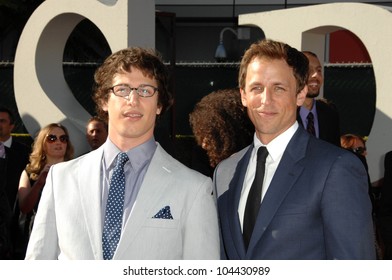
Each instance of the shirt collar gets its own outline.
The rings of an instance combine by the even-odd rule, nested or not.
[[[279,135],[274,139],[267,145],[263,145],[260,141],[256,136],[256,133],[254,136],[254,147],[255,151],[254,152],[261,146],[265,146],[267,148],[268,152],[271,157],[273,161],[275,161],[280,158],[283,154],[289,142],[298,128],[299,126],[297,120],[293,125],[281,134]]]
[[[8,147],[9,149],[11,147],[12,143],[12,136],[10,136],[7,140],[3,142],[4,146]]]
[[[309,110],[305,107],[304,106],[300,106],[299,113],[301,117],[302,120],[306,120],[309,113],[310,112],[312,112],[315,117],[317,114],[316,105],[317,103],[315,99],[313,101],[313,105],[311,110]]]
[[[150,161],[156,149],[157,145],[153,136],[149,140],[138,146],[134,148],[127,151],[126,152],[132,167],[136,172],[145,165],[146,162]],[[108,138],[106,142],[103,144],[105,165],[109,171],[113,166],[114,168],[116,156],[122,151]]]

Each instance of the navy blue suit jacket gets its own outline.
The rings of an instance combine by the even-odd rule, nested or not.
[[[221,232],[221,254],[223,259],[362,259],[375,259],[375,252],[371,212],[371,205],[367,190],[368,186],[366,172],[361,162],[351,153],[312,136],[310,136],[300,125],[286,149],[261,205],[253,234],[247,252],[245,249],[237,211],[243,183],[253,144],[220,163],[215,170],[214,182],[218,197],[218,203]]]

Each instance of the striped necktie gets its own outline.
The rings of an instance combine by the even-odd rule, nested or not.
[[[307,131],[314,136],[315,136],[314,118],[314,116],[312,112],[309,112],[308,116],[307,117],[307,122],[308,120],[307,127]]]

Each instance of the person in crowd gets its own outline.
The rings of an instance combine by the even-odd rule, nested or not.
[[[25,259],[102,259],[107,260],[138,259],[218,259],[220,242],[216,204],[214,199],[211,179],[185,166],[170,156],[154,139],[153,133],[157,117],[165,112],[173,102],[169,89],[169,73],[158,53],[154,50],[136,47],[130,47],[116,52],[109,56],[97,70],[94,76],[96,87],[94,95],[98,115],[108,123],[108,139],[101,147],[74,160],[55,165],[50,169],[35,220]]]
[[[251,143],[254,132],[254,128],[246,112],[246,109],[241,104],[240,94],[238,89],[233,88],[214,91],[201,99],[196,105],[189,118],[191,127],[197,144],[196,149],[200,147],[206,152],[209,162],[206,168],[200,159],[205,154],[198,152],[193,154],[192,163],[193,168],[203,173],[202,170],[206,170],[205,174],[212,177],[213,171],[218,163]]]
[[[365,137],[355,134],[345,134],[341,136],[341,147],[355,154],[360,160],[365,168],[367,173],[368,185],[368,192],[372,205],[372,213],[373,219],[374,229],[376,240],[377,258],[381,260],[383,254],[382,249],[382,243],[378,225],[379,225],[378,219],[379,213],[379,196],[375,194],[377,194],[377,188],[373,187],[370,178],[368,170],[368,166],[366,158],[367,154],[367,150]]]
[[[7,169],[5,189],[8,198],[9,204],[13,208],[18,190],[18,184],[20,176],[26,165],[28,161],[30,150],[27,146],[20,142],[16,141],[14,137],[12,137],[11,133],[15,126],[15,117],[12,111],[5,107],[0,107],[0,140],[7,149],[7,152],[5,158],[7,158]]]
[[[108,134],[108,130],[107,123],[101,119],[97,116],[92,116],[88,121],[86,127],[86,135],[87,141],[92,151],[98,148],[106,141]]]
[[[372,201],[373,209],[374,210],[374,198],[372,194],[372,186],[368,172],[368,166],[366,158],[367,154],[367,150],[366,143],[365,139],[362,136],[354,134],[345,134],[341,136],[341,147],[355,154],[361,161],[365,168],[367,173],[368,183],[368,189],[369,195]],[[373,212],[374,215],[374,211]]]
[[[27,244],[31,231],[43,188],[44,188],[49,169],[55,164],[72,159],[74,154],[74,148],[71,142],[67,128],[61,124],[55,123],[51,123],[40,130],[35,138],[30,156],[29,162],[20,176],[19,187],[18,191],[19,207],[21,213],[19,222],[23,229],[22,229],[24,237],[24,248],[26,249]]]
[[[222,161],[215,169],[214,182],[218,197],[218,205],[222,244],[221,257],[227,259],[376,259],[370,202],[367,192],[367,178],[366,171],[361,163],[352,153],[311,136],[296,120],[297,107],[303,104],[307,93],[308,61],[304,54],[285,43],[266,39],[251,45],[242,58],[239,71],[239,85],[242,103],[255,127],[255,133],[253,143],[239,152]]]
[[[316,137],[336,145],[340,146],[340,123],[339,114],[335,105],[325,99],[316,99],[319,95],[324,81],[322,67],[320,61],[315,53],[308,51],[304,51],[305,56],[308,58],[309,64],[309,71],[307,83],[308,90],[306,98],[302,106],[298,106],[298,112],[297,119],[299,123],[306,128],[308,132],[312,134]]]
[[[367,155],[366,141],[365,140],[362,136],[354,134],[343,134],[340,139],[342,149],[343,148],[349,150],[362,157],[366,157]]]
[[[12,216],[12,210],[9,204],[8,199],[5,192],[6,164],[6,148],[2,142],[0,142],[0,260],[12,259],[12,243],[10,233],[11,224]]]
[[[8,224],[9,228],[8,231],[11,237],[11,250],[10,254],[12,259],[20,259],[24,257],[20,252],[21,251],[19,239],[20,235],[18,228],[19,211],[17,194],[20,175],[26,166],[29,157],[30,149],[28,146],[17,140],[17,137],[13,137],[11,134],[15,127],[15,115],[9,107],[0,106],[0,142],[3,146],[5,151],[3,159],[3,173],[0,180],[2,180],[4,195],[7,200],[8,206],[3,207],[11,209],[12,214],[11,219]]]
[[[384,253],[383,258],[385,260],[392,260],[392,151],[390,151],[385,154],[384,163],[384,174],[383,181],[380,198],[378,217],[379,232],[381,237],[383,248]]]

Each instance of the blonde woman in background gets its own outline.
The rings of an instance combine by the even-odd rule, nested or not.
[[[46,177],[51,166],[57,163],[69,160],[73,158],[74,148],[69,138],[69,134],[67,128],[60,124],[55,123],[51,123],[40,130],[37,135],[34,141],[28,163],[25,169],[22,173],[20,179],[18,192],[19,206],[21,214],[19,224],[22,228],[25,245],[27,246],[28,239],[31,232],[34,217],[37,210],[42,190],[44,187],[46,181]]]

